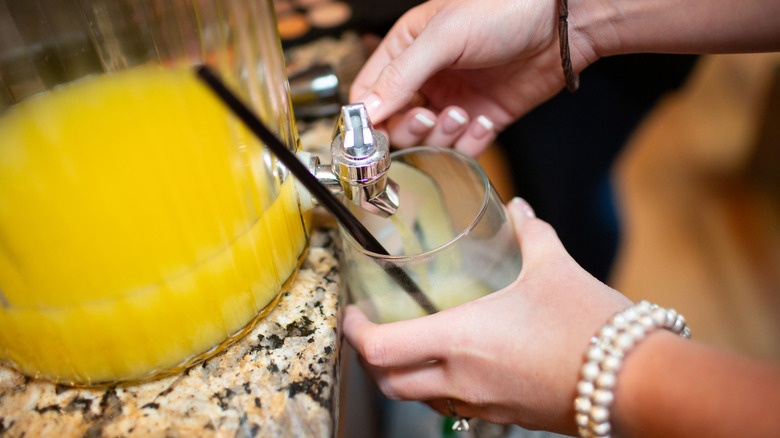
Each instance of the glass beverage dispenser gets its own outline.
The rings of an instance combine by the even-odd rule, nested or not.
[[[245,332],[274,306],[283,288],[296,271],[308,244],[307,214],[301,209],[292,178],[195,76],[191,66],[206,63],[226,81],[294,153],[299,146],[271,0],[0,0],[0,359],[26,373],[65,383],[90,384],[139,379],[179,369],[211,354]]]

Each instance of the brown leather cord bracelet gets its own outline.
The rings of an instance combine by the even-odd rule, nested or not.
[[[561,60],[561,64],[563,69],[566,86],[569,91],[573,92],[577,90],[579,86],[579,76],[574,74],[571,60],[568,33],[568,0],[557,0],[558,10],[558,28]]]

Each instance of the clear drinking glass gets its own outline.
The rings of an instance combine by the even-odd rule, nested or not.
[[[308,244],[307,215],[300,207],[292,180],[267,151],[196,78],[192,66],[208,63],[294,152],[298,146],[283,58],[271,0],[0,0],[0,326],[0,359],[31,375],[67,383],[86,384],[138,379],[182,368],[221,349],[270,310],[297,269]]]
[[[480,165],[469,157],[451,149],[420,147],[393,153],[389,175],[399,186],[400,209],[389,220],[358,209],[352,210],[391,255],[383,255],[365,250],[343,230],[342,273],[352,301],[374,322],[383,323],[423,316],[435,309],[426,310],[420,299],[410,292],[409,288],[388,274],[387,267],[393,265],[402,269],[421,290],[427,304],[438,310],[455,306],[504,288],[518,277],[521,266],[521,255],[514,231],[503,203]]]

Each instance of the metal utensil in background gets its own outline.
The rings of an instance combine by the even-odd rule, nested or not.
[[[338,114],[345,102],[345,98],[340,91],[340,80],[331,64],[316,64],[296,72],[291,72],[288,78],[290,86],[290,92],[294,115],[298,118],[309,119],[332,116]]]

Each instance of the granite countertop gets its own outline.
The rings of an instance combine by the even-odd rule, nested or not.
[[[232,437],[328,437],[336,435],[338,426],[340,371],[340,343],[338,325],[340,282],[335,250],[333,230],[319,229],[312,234],[311,246],[302,267],[274,310],[241,339],[219,354],[179,374],[138,384],[90,388],[73,388],[27,377],[0,364],[0,437],[46,436],[69,437],[133,436]]]

